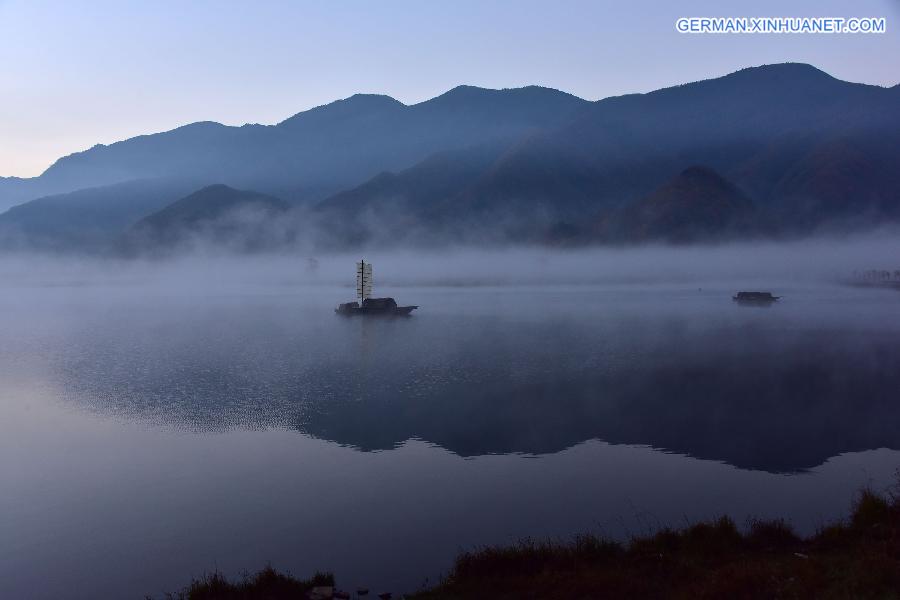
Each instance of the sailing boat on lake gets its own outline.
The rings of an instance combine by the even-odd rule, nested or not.
[[[419,306],[398,306],[396,301],[392,298],[371,298],[373,279],[372,265],[362,260],[356,263],[356,294],[359,301],[340,304],[335,310],[337,314],[347,316],[361,315],[366,316],[407,316]]]

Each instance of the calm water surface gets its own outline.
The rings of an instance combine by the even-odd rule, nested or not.
[[[741,523],[752,517],[785,516],[803,533],[843,515],[860,485],[890,486],[900,462],[900,293],[827,286],[779,286],[786,299],[769,309],[734,306],[727,286],[411,287],[381,291],[422,307],[412,319],[371,321],[335,317],[331,307],[348,296],[347,288],[274,286],[171,293],[149,287],[122,285],[6,289],[0,310],[0,598],[156,597],[216,568],[232,576],[270,563],[301,576],[322,568],[336,571],[340,586],[407,591],[440,577],[460,550],[527,537],[565,537],[588,530],[618,537],[727,513]]]

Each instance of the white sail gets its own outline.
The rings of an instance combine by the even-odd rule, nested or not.
[[[356,263],[356,279],[357,297],[362,301],[371,296],[372,290],[372,283],[373,279],[372,274],[372,264],[361,261]]]

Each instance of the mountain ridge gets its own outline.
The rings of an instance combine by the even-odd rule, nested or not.
[[[482,98],[503,98],[509,105],[496,108],[494,113],[466,111],[454,115],[446,94],[409,106],[383,94],[358,94],[297,113],[273,125],[247,124],[233,127],[212,121],[198,121],[160,132],[135,136],[109,144],[100,144],[59,158],[36,178],[19,178],[17,186],[0,179],[0,209],[38,197],[148,177],[175,176],[203,176],[210,182],[221,181],[290,195],[297,188],[330,187],[331,192],[363,181],[381,170],[403,168],[449,146],[463,146],[500,136],[518,135],[523,129],[553,124],[566,117],[566,112],[588,101],[551,88],[528,87],[493,90],[468,86]],[[330,139],[351,143],[361,151],[356,164],[351,159],[348,177],[318,159],[323,148],[330,157],[339,149],[329,150]],[[367,135],[396,135],[400,147],[382,153],[367,148]],[[432,140],[417,139],[429,128],[439,134]],[[476,117],[472,123],[443,123],[449,119],[465,119],[468,115]],[[324,170],[321,181],[297,181],[311,178]],[[359,127],[382,126],[376,131],[358,131]],[[322,127],[344,127],[343,131],[321,131]],[[292,138],[292,134],[311,137],[306,147],[303,139]],[[517,103],[533,109],[508,110]],[[303,164],[308,161],[314,163],[307,169]],[[293,177],[292,168],[302,173]]]
[[[179,246],[191,243],[210,243],[238,247],[242,250],[258,250],[276,241],[269,238],[273,219],[289,211],[291,206],[281,199],[251,191],[235,189],[223,184],[213,184],[204,187],[144,217],[129,228],[119,242],[121,249],[130,254],[156,254],[175,251]]]
[[[803,62],[745,68],[720,77],[590,102],[551,88],[533,86],[496,90],[463,85],[412,106],[380,94],[360,94],[299,113],[276,125],[249,125],[237,128],[206,121],[93,149],[92,156],[69,160],[53,177],[89,180],[96,168],[108,176],[127,178],[136,164],[148,180],[165,181],[174,177],[204,185],[219,183],[284,199],[321,230],[304,233],[329,247],[352,243],[421,243],[494,242],[541,243],[561,232],[590,244],[610,241],[592,225],[598,215],[614,214],[638,203],[695,164],[707,168],[735,186],[782,234],[804,235],[823,227],[862,227],[900,218],[900,158],[895,151],[900,143],[900,118],[898,89],[845,82]],[[0,216],[0,229],[53,220],[49,208],[62,214],[64,199],[52,195]],[[137,189],[127,189],[120,201],[130,202]],[[68,199],[74,202],[92,203],[83,193]],[[2,181],[6,187],[26,186],[22,181]],[[191,141],[168,151],[171,141]],[[300,233],[305,225],[291,224]]]

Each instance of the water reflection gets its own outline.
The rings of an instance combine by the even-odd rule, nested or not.
[[[643,445],[747,468],[781,473],[808,469],[844,452],[885,447],[900,448],[896,401],[900,382],[900,352],[894,296],[869,296],[864,316],[795,291],[794,303],[759,311],[734,307],[724,292],[555,290],[521,303],[522,295],[504,291],[420,292],[426,306],[416,318],[398,321],[343,319],[332,316],[319,296],[261,296],[156,302],[134,297],[100,305],[56,307],[56,320],[28,336],[34,357],[72,402],[100,413],[193,430],[288,428],[365,451],[393,448],[410,439],[422,439],[462,456],[554,453],[589,439]]]

